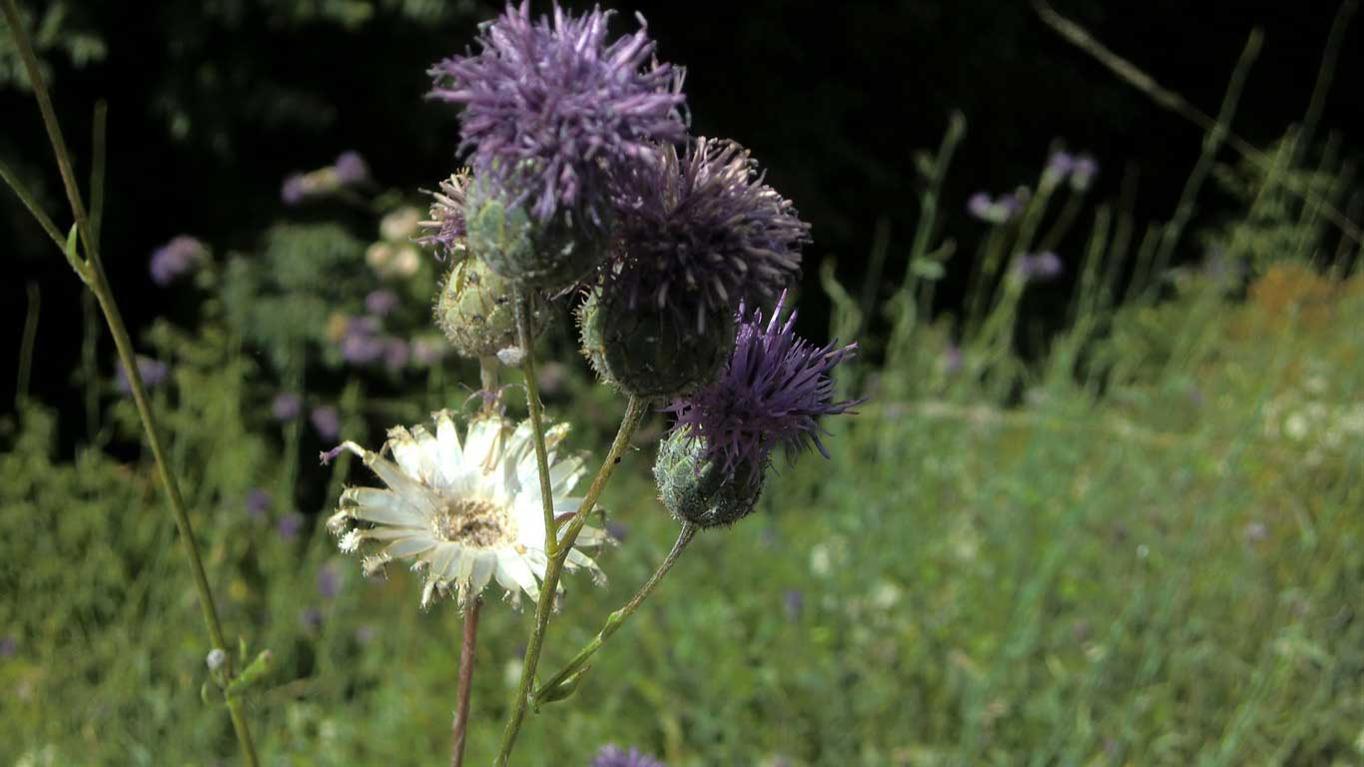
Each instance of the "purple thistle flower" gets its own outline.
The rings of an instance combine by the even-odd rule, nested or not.
[[[258,487],[250,490],[247,495],[245,502],[246,511],[249,517],[256,521],[264,521],[272,505],[272,498],[269,492]]]
[[[301,514],[296,512],[292,512],[282,517],[277,521],[277,533],[284,541],[292,541],[296,539],[303,525],[304,520]]]
[[[281,186],[281,200],[285,205],[292,206],[298,205],[310,195],[311,191],[309,182],[305,175],[300,173],[293,173],[286,177]]]
[[[390,289],[378,289],[367,294],[365,301],[366,311],[371,315],[377,317],[384,317],[390,314],[399,304],[399,297]]]
[[[301,413],[302,403],[301,398],[296,394],[283,392],[274,396],[271,405],[271,413],[274,419],[281,422],[291,421]]]
[[[591,767],[666,767],[665,764],[641,752],[635,748],[631,748],[628,752],[612,743],[604,747],[598,752],[593,761]]]
[[[333,166],[338,182],[343,185],[353,185],[361,183],[369,178],[369,170],[365,161],[359,153],[354,151],[345,151],[337,158]]]
[[[430,193],[433,199],[429,211],[429,219],[418,224],[427,233],[415,239],[418,244],[435,250],[437,257],[443,259],[464,252],[467,233],[467,224],[465,216],[466,194],[470,176],[467,170],[461,170],[440,183],[439,191]]]
[[[200,240],[187,235],[179,235],[155,250],[150,258],[149,269],[153,281],[160,286],[165,286],[187,273],[191,272],[207,254],[207,249]]]
[[[330,441],[338,437],[340,430],[340,417],[336,408],[329,405],[314,407],[310,413],[310,421],[314,429],[323,440]]]
[[[511,191],[511,204],[525,204],[542,223],[561,209],[587,209],[594,224],[601,220],[599,205],[606,202],[606,180],[614,172],[642,158],[652,157],[656,143],[679,141],[686,136],[679,110],[685,100],[680,91],[681,76],[672,66],[653,61],[655,45],[643,28],[631,35],[607,43],[607,24],[612,14],[598,9],[578,17],[556,6],[552,21],[547,16],[532,20],[528,0],[518,8],[508,5],[503,15],[481,29],[478,53],[451,57],[435,64],[429,71],[434,81],[430,97],[463,105],[460,149],[469,152],[479,176]]]
[[[630,307],[645,303],[682,312],[697,312],[698,327],[703,327],[704,310],[728,314],[737,303],[773,299],[784,290],[799,272],[802,246],[810,241],[810,225],[800,220],[791,203],[765,184],[750,153],[732,141],[698,138],[680,156],[673,146],[662,146],[654,160],[638,164],[616,178],[617,262],[607,273],[607,280],[623,289]]]
[[[1049,281],[1059,276],[1063,271],[1063,265],[1059,258],[1054,252],[1048,251],[1034,255],[1025,254],[1020,257],[1017,268],[1020,277],[1026,282],[1042,282]]]
[[[168,366],[163,362],[137,354],[135,359],[138,372],[145,388],[152,389],[164,382],[169,372]],[[120,362],[116,375],[116,388],[124,395],[132,394],[132,388],[125,369]]]
[[[816,347],[794,335],[795,311],[782,323],[786,294],[782,294],[765,326],[760,308],[749,313],[740,305],[735,348],[726,367],[711,384],[665,408],[676,416],[674,430],[688,429],[705,442],[706,457],[731,476],[743,465],[763,467],[774,447],[783,445],[789,457],[812,445],[827,458],[828,454],[821,441],[817,417],[847,412],[862,400],[834,401],[833,368],[856,353],[857,345]],[[762,472],[750,472],[757,481]]]

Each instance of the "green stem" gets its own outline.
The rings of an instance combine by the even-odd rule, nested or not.
[[[20,409],[27,401],[32,363],[40,314],[41,293],[37,282],[28,282],[27,287],[28,306],[22,334],[16,391],[16,409]]]
[[[695,536],[699,528],[692,523],[684,522],[672,549],[650,578],[625,605],[611,614],[600,631],[588,644],[583,647],[565,667],[534,693],[533,698],[538,700],[583,671],[587,663],[604,644],[638,609],[657,587]]]
[[[499,767],[506,767],[509,763],[510,755],[524,718],[534,684],[534,677],[562,569],[572,546],[629,444],[632,436],[648,410],[648,401],[632,396],[628,401],[626,411],[611,447],[588,490],[581,505],[559,538],[560,546],[558,553],[549,559],[536,608],[535,624],[527,646],[518,690],[504,733],[500,751],[495,763]]]
[[[533,349],[533,339],[529,325],[530,299],[519,290],[515,300],[516,309],[515,313],[519,344],[524,354],[521,365],[524,376],[527,400],[542,499],[545,531],[545,552],[550,559],[554,558],[557,552],[557,543],[548,459],[543,426],[543,407],[539,397]]]
[[[137,365],[133,346],[108,283],[75,178],[71,159],[28,37],[24,30],[14,0],[0,0],[0,6],[29,77],[59,169],[70,206],[85,247],[84,269],[76,269],[97,300],[104,315],[129,382],[134,400],[170,503],[177,528],[189,560],[203,616],[213,647],[226,653],[230,650],[224,637],[207,577],[193,533],[193,528],[176,480],[167,463],[163,446]],[[259,764],[241,701],[228,697],[227,701],[230,717],[246,763],[252,767]],[[227,680],[233,678],[230,662],[224,670]]]

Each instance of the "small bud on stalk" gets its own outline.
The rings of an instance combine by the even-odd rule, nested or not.
[[[467,258],[454,265],[446,278],[435,307],[435,321],[458,353],[469,358],[496,356],[501,351],[518,345],[514,297],[511,283],[491,270],[486,264],[476,258]],[[543,303],[532,295],[532,308],[529,314],[532,336],[536,335],[545,327]]]

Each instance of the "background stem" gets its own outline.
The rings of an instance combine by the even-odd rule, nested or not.
[[[452,752],[451,763],[452,767],[463,767],[464,755],[470,706],[471,689],[474,667],[477,632],[480,610],[482,601],[481,597],[474,597],[467,602],[464,609],[463,627],[460,659],[457,707],[452,732]]]

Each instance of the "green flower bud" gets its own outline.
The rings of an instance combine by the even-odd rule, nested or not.
[[[734,348],[734,320],[729,314],[710,313],[703,332],[698,331],[697,326],[680,316],[695,317],[694,313],[679,314],[667,309],[660,310],[650,305],[630,308],[622,296],[598,290],[592,293],[578,311],[582,352],[602,380],[628,394],[643,398],[667,399],[687,393],[711,381]]]
[[[745,462],[730,473],[704,457],[704,444],[686,428],[670,433],[660,445],[653,472],[662,503],[677,520],[690,522],[704,528],[732,524],[754,511],[765,480],[765,467]]]
[[[598,227],[591,226],[567,212],[559,213],[548,222],[541,222],[530,215],[523,206],[509,206],[499,194],[485,192],[483,184],[475,183],[469,196],[466,210],[467,246],[473,255],[485,261],[495,273],[529,287],[552,291],[565,289],[578,282],[602,261],[605,255],[605,240]]]
[[[435,321],[458,353],[471,358],[494,356],[507,348],[520,348],[515,316],[515,300],[511,282],[493,272],[485,263],[473,258],[467,258],[455,264],[446,278],[435,306]],[[544,328],[544,307],[540,298],[532,294],[529,320],[532,339]]]

